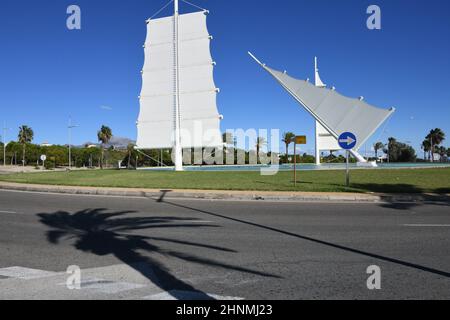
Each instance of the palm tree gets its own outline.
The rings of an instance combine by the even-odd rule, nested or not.
[[[34,134],[33,130],[29,127],[25,125],[21,125],[23,126],[19,127],[18,142],[23,145],[23,166],[25,166],[25,161],[26,145],[27,143],[31,143],[33,139],[34,135]]]
[[[105,145],[109,142],[112,137],[113,136],[112,131],[109,127],[102,125],[101,129],[99,130],[97,135],[98,137],[98,141],[101,142],[101,160],[100,165],[101,169],[103,169],[104,153],[104,149]]]
[[[424,152],[424,160],[426,160],[426,154],[429,154],[431,150],[431,147],[430,140],[426,139],[422,142],[421,147],[421,148]],[[430,159],[430,155],[428,158]]]
[[[375,155],[376,159],[378,159],[378,150],[382,150],[384,148],[384,144],[381,142],[376,142],[373,147],[374,147]]]
[[[389,136],[387,145],[385,145],[383,150],[387,155],[387,162],[391,162],[391,160],[392,160],[395,162],[397,160],[398,146],[397,140],[393,137],[390,137]],[[391,159],[391,155],[394,155],[393,159],[392,159]]]
[[[263,146],[267,144],[266,139],[263,137],[258,137],[256,141],[256,145],[257,157],[258,162],[259,162],[260,154],[260,150]]]
[[[233,144],[234,140],[234,137],[232,133],[230,132],[225,132],[227,133],[223,133],[222,137],[224,145],[229,145]]]
[[[132,155],[133,155],[135,146],[133,143],[129,143],[127,147],[128,157],[128,161],[127,166],[128,170],[130,167]]]
[[[431,149],[432,160],[434,163],[434,158],[435,146],[437,146],[441,144],[445,139],[445,134],[440,128],[436,128],[432,130],[431,130],[429,134],[425,137],[430,141]]]
[[[440,156],[440,161],[443,162],[444,158],[446,155],[447,149],[443,146],[441,146],[437,148],[437,152]]]
[[[222,137],[223,143],[223,148],[224,152],[228,152],[227,151],[228,146],[234,144],[234,137],[232,133],[230,132],[225,132],[227,133],[223,133]]]
[[[286,164],[288,161],[288,150],[289,146],[293,141],[295,137],[295,134],[291,132],[285,132],[287,133],[283,133],[283,137],[282,142],[285,143],[286,151]]]

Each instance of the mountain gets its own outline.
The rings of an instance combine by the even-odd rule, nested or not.
[[[107,147],[111,147],[112,146],[116,149],[126,149],[129,144],[135,144],[135,141],[128,138],[124,137],[113,136],[110,141],[107,145]]]
[[[114,149],[126,149],[127,147],[130,143],[135,144],[135,141],[128,138],[124,137],[113,136],[110,141],[105,147],[107,148],[114,147]],[[84,147],[88,145],[95,145],[99,147],[100,147],[100,143],[86,142],[87,143],[83,143],[80,147]]]

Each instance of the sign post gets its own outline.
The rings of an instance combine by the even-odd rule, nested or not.
[[[296,186],[297,179],[296,178],[296,143],[294,143],[294,186]]]
[[[294,139],[294,185],[295,187],[297,182],[296,171],[296,150],[297,144],[305,144],[307,143],[306,136],[296,136]]]
[[[47,158],[46,155],[41,155],[40,158],[43,164],[43,169],[45,169],[45,162]]]
[[[350,180],[349,163],[349,150],[346,150],[346,185],[348,188],[350,184]]]
[[[339,136],[338,141],[339,145],[342,149],[346,150],[346,186],[348,187],[350,184],[350,179],[349,160],[349,150],[353,149],[356,146],[357,140],[356,136],[353,133],[349,132],[344,132]]]

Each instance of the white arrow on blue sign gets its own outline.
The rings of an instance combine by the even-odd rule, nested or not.
[[[338,141],[340,147],[345,150],[349,150],[354,148],[356,146],[357,140],[356,136],[353,133],[349,132],[344,132],[339,136]]]

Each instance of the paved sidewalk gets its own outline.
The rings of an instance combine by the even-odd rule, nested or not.
[[[170,198],[193,199],[224,200],[283,201],[314,201],[321,202],[325,201],[336,202],[420,202],[433,201],[450,203],[450,194],[391,194],[359,193],[332,193],[310,192],[282,192],[260,191],[237,191],[215,190],[171,190],[128,188],[85,187],[77,186],[36,185],[5,182],[0,182],[0,189],[5,190],[70,194],[113,196],[134,197],[145,197],[158,199],[166,197]]]

